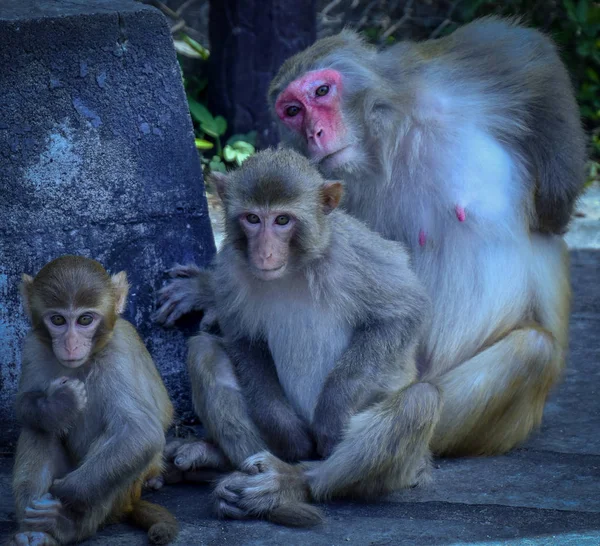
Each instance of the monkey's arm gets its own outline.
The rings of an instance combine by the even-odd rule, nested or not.
[[[321,456],[327,457],[341,438],[342,432],[352,414],[377,400],[377,395],[386,391],[392,386],[398,389],[414,380],[416,376],[413,354],[415,345],[414,326],[410,317],[365,325],[355,331],[349,347],[338,361],[328,376],[316,404],[311,427],[316,437],[318,451]]]
[[[288,460],[296,460],[310,457],[314,452],[314,444],[306,424],[295,412],[287,400],[279,382],[273,360],[265,343],[244,339],[239,341],[229,342],[225,349],[234,363],[237,377],[241,384],[251,417],[263,435],[271,449],[279,456]]]
[[[73,424],[79,415],[80,411],[85,404],[85,390],[82,383],[77,380],[76,384],[72,381],[62,377],[59,381],[64,383],[53,389],[54,385],[45,390],[31,391],[21,393],[17,396],[16,405],[16,412],[17,420],[23,425],[35,430],[58,434],[66,432]]]
[[[124,483],[134,481],[150,463],[155,455],[163,451],[165,439],[161,423],[151,410],[143,407],[136,396],[128,396],[128,388],[115,386],[113,390],[116,395],[106,400],[105,430],[93,443],[79,466],[62,480],[57,480],[49,492],[71,506],[86,508],[104,500],[109,494]]]
[[[204,317],[201,324],[205,326],[216,321],[214,310],[215,305],[212,272],[208,269],[201,269],[194,265],[182,266],[178,264],[167,272],[173,279],[170,283],[159,291],[158,301],[159,307],[154,316],[155,321],[166,326],[173,326],[176,321],[184,315],[196,311],[204,311]]]

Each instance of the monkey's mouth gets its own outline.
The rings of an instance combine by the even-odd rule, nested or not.
[[[275,268],[266,269],[262,268],[255,268],[255,274],[259,279],[267,281],[275,279],[281,276],[285,269],[287,264],[285,263],[280,266]]]
[[[351,145],[347,145],[323,157],[318,161],[324,166],[331,167],[335,167],[340,165],[344,161],[350,158],[352,146]]]

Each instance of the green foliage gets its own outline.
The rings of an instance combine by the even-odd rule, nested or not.
[[[196,148],[200,151],[202,164],[205,171],[213,171],[226,172],[227,168],[240,166],[246,158],[255,153],[256,139],[256,131],[246,134],[239,134],[231,136],[223,147],[222,139],[227,132],[228,125],[226,119],[221,116],[213,116],[206,106],[207,99],[206,92],[208,82],[207,78],[193,74],[186,74],[184,69],[184,83],[190,112],[194,125]],[[203,60],[197,72],[202,73],[209,56],[209,51],[184,34],[181,41],[188,45],[197,53],[194,58]],[[206,156],[202,153],[211,150],[210,156]]]

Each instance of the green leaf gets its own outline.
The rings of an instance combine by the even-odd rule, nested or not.
[[[201,57],[205,60],[209,59],[210,54],[209,50],[204,47],[196,41],[186,34],[183,34],[182,37],[183,41]]]
[[[222,161],[220,157],[215,155],[212,159],[209,164],[209,167],[211,171],[216,171],[224,173],[228,172],[225,165]]]
[[[570,20],[575,21],[577,20],[575,4],[572,0],[563,0],[563,4],[567,12],[567,14]]]
[[[215,122],[214,119],[209,121],[201,123],[201,129],[206,133],[214,138],[218,138],[220,136]]]
[[[214,144],[204,139],[196,138],[195,141],[195,145],[197,149],[204,150],[208,150],[213,148]]]
[[[255,147],[251,144],[247,142],[243,141],[238,141],[231,145],[236,151],[237,151],[241,153],[253,154],[255,151]]]
[[[215,119],[215,127],[220,137],[221,136],[226,133],[227,127],[227,121],[221,116],[217,116]]]
[[[188,96],[188,104],[192,117],[197,121],[201,123],[211,123],[215,121],[213,117],[205,106]]]
[[[227,145],[226,145],[223,150],[223,156],[226,161],[231,162],[235,161],[236,157],[236,152],[231,146]]]
[[[233,135],[227,140],[226,144],[232,145],[239,141],[243,141],[248,143],[255,147],[256,145],[256,141],[257,131],[252,131],[245,134],[237,134]]]
[[[587,24],[588,12],[589,5],[587,0],[579,0],[577,7],[576,16],[577,21],[583,25]]]
[[[600,79],[598,75],[593,68],[589,67],[588,69],[587,67],[586,73],[587,77],[592,81],[596,83],[600,83]]]

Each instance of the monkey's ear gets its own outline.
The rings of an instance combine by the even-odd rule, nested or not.
[[[213,183],[221,200],[224,201],[225,197],[226,188],[229,182],[229,177],[227,174],[219,172],[211,172],[209,179],[211,183]]]
[[[22,279],[19,289],[22,297],[24,310],[29,319],[31,320],[30,290],[33,282],[33,277],[23,273],[21,281]]]
[[[321,189],[321,202],[324,214],[328,214],[338,207],[344,192],[343,184],[337,180],[336,182],[328,182],[324,183]]]
[[[127,297],[129,289],[129,284],[127,279],[127,275],[125,271],[122,271],[112,276],[111,277],[111,282],[113,286],[115,295],[115,311],[118,316],[124,311],[126,304]]]

